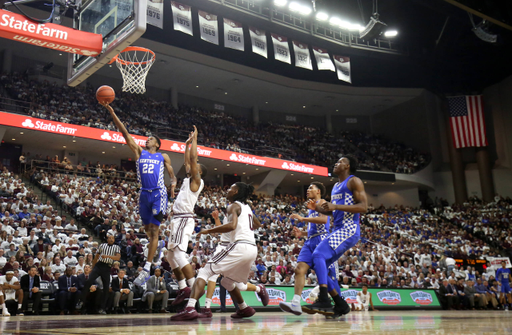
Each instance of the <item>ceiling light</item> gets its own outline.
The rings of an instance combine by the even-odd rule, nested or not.
[[[197,85],[194,87],[199,88],[199,86]]]
[[[214,170],[217,171],[217,168],[215,166]]]
[[[303,15],[308,15],[312,12],[312,8],[308,6],[306,6],[294,1],[289,4],[289,9],[293,12],[297,12]]]
[[[226,95],[229,93],[227,92],[223,93]]]
[[[268,104],[268,100],[267,102],[264,103]]]
[[[336,113],[337,112],[340,110],[336,109]]]
[[[389,30],[385,32],[384,35],[386,37],[396,37],[398,34],[399,33],[395,30]]]
[[[65,144],[63,147],[64,148],[66,148]]]
[[[254,169],[257,171],[260,169],[258,168]]]
[[[340,18],[336,17],[332,17],[329,21],[330,24],[334,26],[339,26],[341,22],[342,22]]]
[[[117,147],[114,146],[111,148],[115,149]]]
[[[62,56],[62,53],[59,53],[59,56]]]
[[[295,174],[291,173],[291,177],[292,176]]]
[[[312,181],[314,178],[315,177],[311,177]]]
[[[104,150],[102,153],[103,154],[105,154]]]
[[[20,132],[20,135],[23,135],[24,133],[25,132]]]
[[[303,107],[304,108],[306,108],[305,104]]]
[[[74,143],[76,143],[76,140],[71,141]]]
[[[230,165],[228,162],[227,166],[229,167]]]
[[[12,141],[15,141],[15,138],[13,138]]]
[[[282,7],[286,5],[287,4],[287,0],[274,0],[274,5],[278,7]]]
[[[246,173],[247,172],[243,172],[244,176]]]
[[[300,183],[300,180],[298,180],[296,181]]]
[[[328,18],[328,14],[324,12],[318,12],[316,15],[316,19],[320,21],[326,21]]]

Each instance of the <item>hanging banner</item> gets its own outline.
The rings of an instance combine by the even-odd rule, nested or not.
[[[351,83],[351,78],[350,61],[350,57],[346,57],[335,55],[333,55],[334,61],[336,67],[338,79],[346,82]]]
[[[291,59],[289,47],[288,42],[286,37],[277,34],[271,33],[272,40],[274,49],[274,56],[276,60],[286,63],[291,64]]]
[[[173,16],[174,30],[183,32],[192,36],[193,36],[192,26],[191,7],[171,0],[171,5]]]
[[[200,32],[202,40],[218,45],[219,44],[218,29],[218,25],[217,16],[200,10],[199,9],[198,13]]]
[[[161,29],[163,29],[163,7],[163,0],[150,0],[148,1],[147,12],[147,24],[149,24],[157,27]]]
[[[251,37],[252,49],[253,52],[266,58],[268,58],[267,46],[267,42],[266,35],[265,31],[252,27],[249,27],[250,37]]]
[[[318,70],[327,70],[335,72],[335,67],[331,59],[327,50],[316,47],[313,46],[313,51],[315,59],[317,64]]]
[[[243,31],[242,24],[228,19],[224,18],[224,43],[225,47],[237,50],[244,51],[244,36]]]
[[[295,41],[293,41],[294,52],[295,56],[295,66],[311,70],[313,70],[312,65],[310,54],[309,50],[308,45]]]

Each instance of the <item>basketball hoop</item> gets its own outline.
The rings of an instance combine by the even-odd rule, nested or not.
[[[129,46],[122,51],[109,62],[109,65],[115,61],[117,66],[121,72],[123,79],[123,84],[122,91],[137,94],[142,94],[146,92],[145,83],[147,75],[156,58],[155,53],[152,51],[146,48],[134,46]]]

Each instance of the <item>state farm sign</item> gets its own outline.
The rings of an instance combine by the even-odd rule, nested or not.
[[[125,144],[126,142],[121,133],[107,130],[58,122],[29,117],[22,115],[0,112],[0,125],[4,125],[33,130],[78,137],[102,141]],[[304,173],[322,176],[327,176],[328,172],[326,167],[304,164],[272,158],[239,153],[223,150],[198,146],[197,148],[198,156],[246,164],[251,165]],[[162,140],[161,150],[166,151],[180,153],[184,153],[185,149],[185,143],[168,140]],[[131,135],[135,142],[144,148],[148,137],[135,135]]]
[[[81,54],[87,56],[98,56],[102,50],[102,35],[77,30],[56,24],[50,23],[41,24],[28,20],[25,16],[4,10],[0,10],[0,37],[5,38],[38,46],[75,54]]]

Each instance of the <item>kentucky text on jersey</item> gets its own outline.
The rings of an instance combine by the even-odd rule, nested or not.
[[[340,183],[338,182],[333,188],[331,195],[332,203],[339,205],[354,205],[354,200],[352,191],[347,187],[348,181],[354,176],[350,174],[350,176]],[[333,228],[338,229],[342,228],[351,230],[356,228],[359,223],[360,215],[359,213],[351,213],[338,210],[334,210],[333,213]]]
[[[164,159],[161,153],[156,153],[152,154],[145,150],[143,150],[139,158],[136,163],[137,169],[138,180],[141,185],[141,190],[150,190],[161,189],[165,188],[164,179]]]

